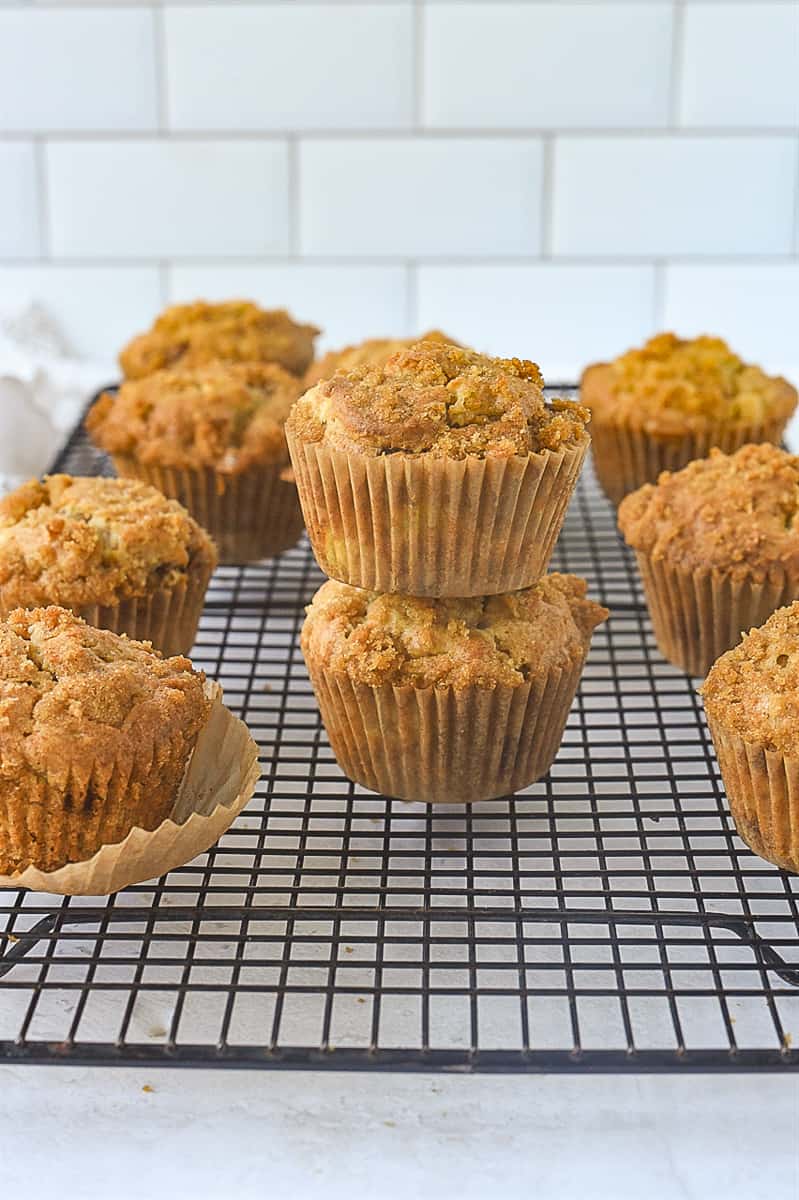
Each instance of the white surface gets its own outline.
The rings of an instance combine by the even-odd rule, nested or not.
[[[38,254],[40,246],[37,210],[36,170],[33,146],[25,143],[0,144],[0,178],[2,182],[0,189],[0,255],[13,259]]]
[[[0,1145],[5,1194],[39,1196],[51,1193],[73,1200],[219,1200],[293,1196],[301,1200],[357,1200],[361,1197],[478,1200],[494,1196],[545,1196],[549,1200],[616,1200],[627,1195],[657,1200],[794,1200],[799,1186],[799,1080],[776,1077],[469,1077],[106,1070],[0,1067],[0,1093],[4,1098]]]

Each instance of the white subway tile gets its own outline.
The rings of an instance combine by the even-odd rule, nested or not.
[[[414,256],[535,254],[540,246],[541,143],[534,139],[363,138],[353,139],[308,140],[300,145],[300,226],[303,253]]]
[[[40,251],[40,240],[37,195],[35,152],[32,143],[10,142],[0,145],[0,237],[0,257],[17,258],[36,256]]]
[[[773,126],[795,126],[799,120],[799,7],[796,3],[756,3],[689,4],[684,14],[682,81],[680,99],[680,120],[686,125]]]
[[[47,146],[53,254],[67,256],[180,257],[204,255],[240,255],[285,253],[288,243],[288,175],[286,144],[248,140],[171,142],[133,139],[128,141],[60,142]]]
[[[685,336],[706,332],[718,334],[726,338],[738,353],[771,369],[799,369],[799,262],[781,264],[730,264],[704,265],[670,264],[665,269],[664,324]]]
[[[310,4],[262,7],[226,5],[169,9],[165,15],[169,123],[175,129],[232,130],[333,128],[346,129],[408,127],[412,116],[413,44],[412,5],[406,4]]]
[[[64,11],[27,9],[0,12],[0,129],[30,131],[113,130],[147,130],[156,128],[157,111],[153,17],[150,11],[136,9],[107,11],[78,8]]]
[[[777,254],[791,252],[797,163],[797,142],[787,137],[707,137],[683,136],[564,137],[556,141],[553,204],[553,250],[559,255],[706,255]]]
[[[292,263],[277,265],[181,265],[172,268],[169,274],[169,293],[172,302],[189,301],[198,298],[217,300],[234,297],[252,298],[267,308],[286,307],[299,319],[316,324],[323,332],[317,344],[323,348],[339,346],[371,336],[392,335],[401,336],[406,332],[407,290],[404,266],[324,265]]]
[[[670,4],[586,3],[531,4],[527,3],[445,4],[430,5],[425,9],[424,119],[430,126],[471,128],[654,126],[665,125],[668,115],[672,8]]]
[[[439,326],[474,347],[500,355],[526,357],[539,363],[546,377],[559,382],[574,380],[585,363],[613,356],[652,333],[654,306],[654,269],[646,266],[591,266],[571,264],[539,264],[502,266],[421,266],[418,271],[418,319],[420,327]]]
[[[73,267],[48,265],[0,267],[0,308],[7,306],[17,308],[30,302],[39,302],[58,320],[70,345],[81,355],[112,363],[120,346],[136,332],[149,324],[162,304],[157,267]]]

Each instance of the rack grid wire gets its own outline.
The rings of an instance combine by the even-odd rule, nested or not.
[[[223,685],[228,706],[245,720],[260,746],[263,773],[252,802],[213,849],[177,871],[109,898],[65,898],[20,891],[0,891],[0,1060],[24,1062],[474,1072],[785,1070],[799,1063],[791,1038],[799,1031],[799,881],[754,856],[734,832],[696,688],[698,683],[666,664],[657,653],[633,562],[588,468],[578,486],[551,566],[587,577],[590,594],[611,608],[610,620],[598,629],[558,756],[547,778],[513,797],[468,806],[408,804],[370,793],[344,778],[329,749],[297,644],[304,608],[322,580],[306,540],[273,562],[218,569],[210,588],[192,659]],[[78,426],[54,468],[89,475],[109,470]]]

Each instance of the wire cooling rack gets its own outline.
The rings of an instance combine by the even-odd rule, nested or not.
[[[616,533],[614,515],[587,469],[577,489],[552,566],[587,576],[591,594],[612,608],[610,621],[598,629],[558,757],[546,779],[512,798],[465,807],[404,804],[351,785],[334,764],[296,641],[305,606],[322,579],[305,541],[273,562],[216,572],[192,658],[223,685],[228,705],[246,721],[261,747],[263,774],[252,803],[213,850],[169,875],[103,900],[0,891],[0,1057],[8,1061],[246,1067],[478,1071],[709,1071],[786,1069],[799,1061],[790,1039],[799,1032],[799,881],[753,856],[733,831],[695,683],[659,658],[631,559]],[[55,466],[78,474],[108,469],[78,428]]]

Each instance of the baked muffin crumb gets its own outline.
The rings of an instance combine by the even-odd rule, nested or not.
[[[456,345],[460,344],[439,330],[431,330],[414,338],[373,338],[336,350],[327,351],[316,361],[312,363],[305,375],[305,387],[309,388],[318,382],[328,378],[338,371],[346,372],[358,367],[367,365],[382,366],[393,354],[409,348],[417,342],[428,341]]]

